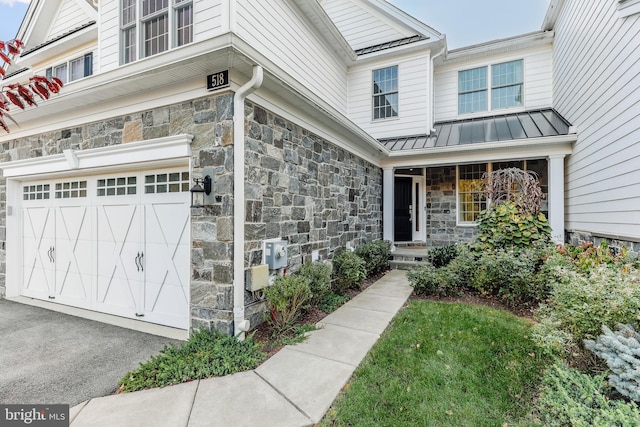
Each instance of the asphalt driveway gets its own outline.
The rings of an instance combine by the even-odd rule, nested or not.
[[[164,345],[176,341],[169,338],[160,337],[5,300],[0,300],[0,403],[35,404],[68,404],[72,406],[90,398],[112,394],[117,388],[117,383],[125,374],[162,349]]]

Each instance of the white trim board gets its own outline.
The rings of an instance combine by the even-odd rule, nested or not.
[[[111,146],[82,150],[67,150],[62,154],[0,163],[0,168],[3,172],[5,178],[14,178],[45,174],[66,173],[76,171],[84,174],[88,170],[94,171],[101,168],[120,167],[126,164],[145,162],[145,164],[157,166],[159,162],[171,159],[191,157],[191,142],[194,136],[186,134],[172,136]]]

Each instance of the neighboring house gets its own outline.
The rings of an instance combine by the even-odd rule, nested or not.
[[[576,150],[582,152],[582,126],[595,142],[587,142],[584,157],[611,133],[587,129],[593,111],[582,112],[579,101],[564,102],[557,94],[574,95],[579,75],[564,79],[557,73],[565,66],[568,74],[583,71],[567,64],[572,56],[558,53],[558,40],[570,45],[571,3],[552,2],[542,31],[447,52],[445,36],[382,0],[285,0],[262,2],[247,0],[113,0],[99,3],[85,0],[32,0],[18,35],[27,45],[5,82],[24,80],[33,73],[55,75],[67,82],[61,93],[36,108],[13,114],[21,126],[0,137],[5,202],[0,203],[6,234],[0,293],[12,298],[33,298],[177,328],[205,327],[239,335],[262,320],[263,304],[258,293],[245,291],[245,273],[266,262],[265,242],[286,240],[289,269],[296,270],[303,262],[330,259],[337,248],[383,237],[401,245],[414,242],[434,246],[473,238],[475,216],[486,205],[478,184],[484,172],[513,165],[538,173],[547,196],[546,207],[556,241],[564,240],[565,223],[573,230],[627,237],[626,242],[639,241],[637,205],[622,230],[599,229],[577,219],[585,186],[570,176],[585,167],[585,160],[572,163]],[[193,177],[212,176],[214,188],[202,206],[192,207]],[[610,3],[611,12],[635,2]],[[636,28],[637,13],[625,19]],[[630,136],[625,146],[637,145]]]

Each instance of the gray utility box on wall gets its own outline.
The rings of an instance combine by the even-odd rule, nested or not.
[[[265,262],[269,267],[270,270],[273,270],[287,267],[287,242],[283,240],[279,241],[265,242]]]

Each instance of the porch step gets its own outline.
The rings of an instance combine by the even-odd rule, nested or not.
[[[428,259],[428,251],[424,249],[419,250],[403,249],[398,248],[391,253],[392,257],[397,258],[403,257],[404,258],[419,258]]]
[[[413,261],[405,260],[391,260],[389,261],[390,267],[391,269],[408,270],[418,266],[428,264],[428,262],[426,261],[419,261],[411,260]]]

